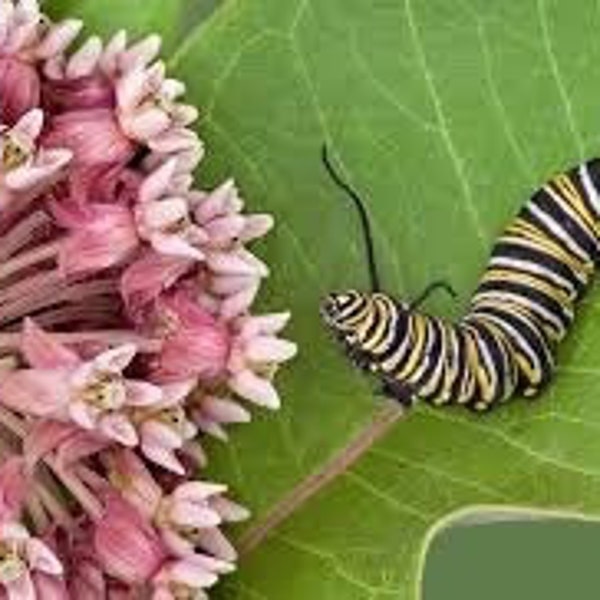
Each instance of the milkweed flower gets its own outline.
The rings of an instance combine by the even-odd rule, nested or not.
[[[275,409],[281,402],[274,380],[277,369],[296,354],[296,345],[280,337],[290,313],[255,315],[252,305],[271,267],[251,251],[251,242],[266,235],[275,223],[269,214],[247,214],[238,186],[230,178],[209,191],[197,188],[193,172],[204,156],[204,145],[192,127],[199,111],[185,102],[185,85],[169,76],[160,55],[160,37],[153,35],[132,42],[122,30],[106,42],[94,35],[73,47],[83,25],[76,19],[55,22],[40,12],[37,0],[0,0],[0,597],[13,600],[145,597],[166,600],[188,597],[207,598],[207,590],[235,568],[237,554],[224,529],[250,516],[248,510],[229,498],[227,485],[206,481],[199,472],[211,453],[198,438],[203,434],[227,441],[232,425],[250,422],[252,404]]]

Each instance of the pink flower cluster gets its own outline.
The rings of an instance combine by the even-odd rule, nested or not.
[[[288,313],[254,315],[249,311],[269,268],[246,248],[274,226],[270,215],[243,213],[244,204],[232,180],[209,192],[194,188],[192,173],[203,157],[203,145],[190,126],[198,111],[182,102],[183,84],[168,77],[158,55],[161,41],[154,35],[130,45],[122,31],[105,44],[94,36],[71,51],[82,25],[74,19],[55,23],[41,13],[36,0],[0,0],[0,599],[28,600],[152,598],[156,600],[202,599],[220,576],[234,569],[236,552],[221,530],[223,524],[247,518],[247,511],[226,497],[227,487],[194,478],[207,459],[199,439],[205,435],[227,440],[228,425],[250,421],[247,402],[276,410],[281,402],[272,380],[279,365],[295,356],[296,345],[278,336],[290,317]]]

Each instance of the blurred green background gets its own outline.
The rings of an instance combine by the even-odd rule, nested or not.
[[[597,600],[600,596],[600,525],[596,523],[555,520],[557,521],[509,522],[471,526],[458,526],[442,531],[431,546],[426,565],[424,584],[424,600]]]

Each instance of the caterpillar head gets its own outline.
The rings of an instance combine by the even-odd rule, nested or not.
[[[329,293],[324,299],[321,304],[321,315],[326,325],[334,331],[338,335],[345,338],[355,333],[358,326],[362,320],[364,314],[368,306],[368,294],[363,293],[356,290],[348,290],[346,291]]]
[[[394,301],[384,294],[377,292],[361,292],[354,289],[340,292],[332,292],[325,297],[321,305],[321,315],[326,325],[348,346],[352,347],[361,346],[369,336],[369,324],[372,323],[374,317],[378,319],[382,317],[383,312],[389,313],[393,304],[397,317],[401,316],[408,310],[408,306]],[[389,310],[381,310],[385,308]]]

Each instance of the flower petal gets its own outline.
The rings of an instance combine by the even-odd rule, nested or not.
[[[5,589],[9,600],[36,600],[37,597],[33,583],[31,578],[29,572],[25,571],[21,576],[16,579],[4,583]]]
[[[229,380],[229,385],[234,392],[256,404],[275,410],[280,407],[280,399],[272,383],[266,379],[259,377],[249,369],[245,369],[240,372],[233,375]]]
[[[178,485],[172,495],[176,501],[195,502],[203,502],[210,497],[218,495],[227,491],[227,486],[223,484],[199,481],[190,481]]]
[[[23,332],[21,340],[21,349],[27,361],[32,367],[40,369],[52,369],[64,367],[76,367],[81,361],[77,355],[66,347],[55,340],[51,334],[47,333],[35,324],[33,320],[29,318],[25,318],[23,325]]]
[[[139,441],[137,433],[134,427],[127,417],[118,413],[103,415],[99,421],[99,429],[105,436],[118,442],[127,447],[133,447],[137,445]]]
[[[72,400],[68,406],[68,412],[71,419],[79,426],[87,430],[93,430],[96,426],[96,420],[100,412],[97,408],[93,407],[89,404],[81,400]]]
[[[38,539],[32,538],[27,541],[26,549],[28,561],[32,568],[51,575],[62,575],[64,569],[62,564],[54,553],[45,543]]]
[[[185,475],[185,469],[181,462],[178,460],[173,451],[164,447],[142,443],[142,452],[148,459],[160,466],[179,475]]]
[[[160,387],[145,381],[137,380],[125,380],[126,392],[126,404],[130,406],[150,406],[161,403],[163,399],[163,392]]]
[[[137,351],[136,345],[131,343],[127,343],[103,352],[93,359],[93,364],[95,368],[102,372],[106,372],[120,374],[129,364],[133,359]]]
[[[205,257],[204,253],[193,246],[183,238],[178,235],[168,235],[156,233],[151,238],[152,247],[159,253],[164,255],[178,257],[198,261],[202,261]]]
[[[246,355],[249,360],[255,362],[275,362],[277,363],[289,360],[297,354],[297,345],[292,342],[270,336],[260,335],[249,340],[246,349]]]
[[[251,416],[249,412],[237,403],[231,400],[209,396],[202,399],[201,406],[201,412],[205,415],[219,423],[245,423],[250,422]]]
[[[56,369],[52,370],[44,369],[22,369],[6,374],[0,383],[0,403],[21,413],[39,417],[49,417],[63,414],[68,404],[70,393],[67,374],[62,370]]]

